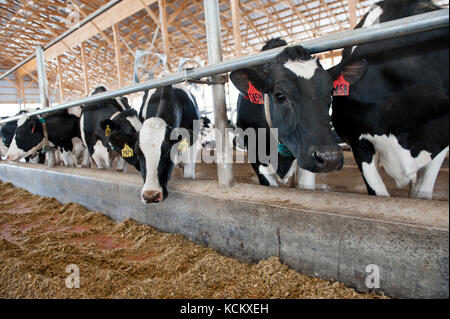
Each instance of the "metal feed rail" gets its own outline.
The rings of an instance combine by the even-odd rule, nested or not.
[[[371,26],[366,28],[346,31],[299,43],[304,47],[312,54],[372,42],[444,28],[448,28],[449,24],[449,8],[440,10]],[[88,97],[69,102],[63,103],[57,106],[28,113],[30,116],[43,114],[65,109],[84,104],[96,102],[115,97],[129,94],[153,88],[179,83],[191,79],[196,79],[207,77],[232,71],[238,68],[252,66],[262,64],[268,62],[277,56],[284,48],[277,48],[268,51],[256,53],[249,56],[231,59],[227,61],[188,71],[175,73],[165,76],[161,78],[155,79]],[[1,121],[0,124],[20,119],[21,116],[15,116]]]
[[[123,0],[112,0],[102,7],[93,12],[93,13],[59,36],[43,47],[44,51],[57,43],[61,41],[74,32],[80,28],[93,20],[99,16]],[[1,80],[9,75],[36,57],[36,52],[9,70],[4,73],[0,75],[0,80]]]

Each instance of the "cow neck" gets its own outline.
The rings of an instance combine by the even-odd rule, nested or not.
[[[46,122],[44,117],[39,115],[37,116],[38,118],[40,124],[41,122],[42,130],[43,128],[44,142],[43,153],[45,153],[49,151],[50,149],[50,145],[48,136],[48,132]]]
[[[123,112],[119,111],[115,113],[110,117],[111,122],[113,120]]]
[[[270,104],[269,95],[265,93],[264,98],[264,111],[267,123],[269,126],[272,135],[277,137],[278,145],[278,152],[281,156],[288,157],[292,157],[293,155],[289,150],[287,146],[281,142],[281,140],[275,135],[274,130],[271,119],[270,110]]]
[[[158,109],[155,116],[164,120],[165,121],[167,126],[172,129],[180,127],[182,121],[181,120],[183,115],[183,111],[181,107],[176,103],[175,103],[171,105],[166,102],[168,101],[163,101],[166,103],[161,103],[161,100],[158,107]]]
[[[121,97],[115,97],[114,100],[117,103],[113,103],[113,104],[118,111],[121,112],[127,110],[127,108],[123,102],[120,98]]]
[[[127,108],[123,108],[115,98],[113,103],[109,103],[105,105],[103,104],[99,101],[96,103],[97,109],[93,109],[92,111],[112,110],[113,109],[117,112],[121,112],[127,110]]]

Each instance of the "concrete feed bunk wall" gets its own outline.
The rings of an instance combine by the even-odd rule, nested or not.
[[[278,189],[238,183],[228,191],[217,189],[215,181],[195,181],[174,179],[169,184],[169,197],[164,203],[157,205],[143,205],[139,199],[141,181],[138,175],[80,169],[60,168],[51,169],[41,166],[0,164],[0,179],[39,195],[55,198],[63,203],[74,202],[84,205],[89,209],[102,212],[117,221],[128,217],[167,232],[181,233],[191,240],[208,246],[228,256],[232,256],[242,261],[253,262],[272,256],[279,256],[282,261],[291,267],[306,274],[339,281],[366,292],[366,267],[371,264],[377,265],[380,271],[380,292],[395,297],[429,298],[433,297],[448,298],[448,269],[449,225],[447,201],[428,201],[399,198],[378,198],[353,194],[308,192],[291,189]]]

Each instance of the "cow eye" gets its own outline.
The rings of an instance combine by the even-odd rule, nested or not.
[[[286,96],[282,93],[277,93],[276,92],[275,97],[277,101],[277,102],[282,103],[284,103],[286,100]]]

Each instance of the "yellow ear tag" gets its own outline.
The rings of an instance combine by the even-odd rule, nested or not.
[[[132,148],[131,148],[126,144],[125,143],[123,150],[122,148],[121,154],[123,158],[129,158],[134,156],[134,152]]]
[[[179,151],[183,152],[187,151],[188,147],[189,149],[189,144],[186,138],[184,138],[179,145]]]
[[[112,132],[109,125],[107,125],[107,128],[105,130],[105,135],[106,137],[110,136]]]

